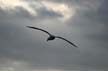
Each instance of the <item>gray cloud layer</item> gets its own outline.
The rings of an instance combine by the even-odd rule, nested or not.
[[[108,15],[107,10],[108,12],[107,5],[107,0],[102,1],[98,0],[90,0],[92,1],[86,0],[81,0],[83,1],[77,0],[49,0],[51,1],[55,1],[60,3],[63,2],[67,4],[80,6],[78,10],[77,10],[75,15],[67,21],[63,23],[57,20],[51,19],[53,18],[62,17],[62,15],[58,13],[51,11],[48,10],[44,8],[40,9],[37,17],[31,15],[26,11],[21,8],[18,8],[19,12],[13,13],[15,14],[10,14],[1,9],[0,10],[0,65],[7,65],[8,61],[9,60],[22,61],[30,64],[31,68],[33,67],[37,67],[44,68],[44,67],[49,68],[57,68],[70,69],[75,66],[77,67],[81,67],[85,69],[87,69],[87,67],[96,68],[100,67],[100,70],[107,70],[108,64],[108,55],[107,57],[108,51],[108,40],[107,36],[108,36],[107,30],[108,24],[107,17]],[[45,41],[47,37],[44,33],[26,28],[27,25],[32,25],[43,28],[50,31],[50,32],[61,35],[68,39],[70,39],[70,41],[76,42],[76,43],[79,47],[78,49],[74,48],[70,48],[72,47],[66,43],[62,41],[57,39],[54,41],[48,42],[48,43]],[[64,28],[60,27],[57,26],[65,26]],[[52,23],[48,25],[47,24],[48,22]],[[54,26],[57,25],[56,27]],[[49,28],[52,27],[54,28]],[[77,41],[72,41],[75,40]]]

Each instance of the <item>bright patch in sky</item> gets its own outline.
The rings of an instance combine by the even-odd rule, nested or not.
[[[36,14],[35,10],[31,7],[30,7],[29,3],[25,2],[27,1],[15,0],[0,0],[0,7],[5,10],[16,10],[16,7],[21,7],[28,11],[30,14],[35,15],[36,15]]]
[[[54,12],[62,15],[62,17],[58,17],[58,19],[67,20],[68,19],[75,14],[75,8],[73,7],[69,8],[69,6],[63,3],[59,3],[48,1],[44,1],[46,0],[42,1],[43,0],[38,1],[31,1],[17,0],[10,0],[12,1],[8,0],[0,0],[0,6],[3,10],[16,11],[17,7],[20,7],[29,12],[31,15],[36,16],[38,15],[37,10],[44,8],[45,8],[49,11],[53,11]]]
[[[69,8],[69,6],[65,4],[55,3],[54,2],[42,1],[42,4],[49,10],[53,10],[55,12],[62,14],[64,17],[64,19],[68,19],[69,18],[73,15],[75,14],[75,8]]]

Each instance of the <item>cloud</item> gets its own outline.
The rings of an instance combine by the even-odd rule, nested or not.
[[[51,10],[58,13],[62,14],[64,17],[64,19],[67,19],[71,17],[71,16],[75,14],[75,8],[73,7],[74,8],[71,7],[70,9],[68,5],[64,4],[57,3],[46,1],[42,1],[42,4],[49,10]]]
[[[11,2],[7,0],[1,0],[0,3],[0,7],[4,10],[16,10],[16,7],[21,7],[28,11],[30,14],[35,15],[36,15],[36,13],[32,7],[30,7],[29,3],[25,2],[27,1],[17,0],[12,0]]]
[[[43,15],[44,18],[45,16],[43,13],[47,11],[48,12],[50,12],[50,16],[51,15],[51,11],[52,13],[56,13],[52,15],[56,16],[54,15],[57,14],[61,15],[63,16],[59,16],[55,17],[58,19],[58,18],[63,20],[67,20],[68,19],[73,15],[75,14],[75,8],[73,7],[74,8],[69,8],[69,6],[63,3],[61,4],[62,3],[58,3],[54,2],[56,3],[49,1],[37,1],[31,0],[33,1],[28,1],[24,0],[26,1],[22,0],[12,0],[11,2],[7,0],[3,1],[5,0],[1,0],[0,3],[1,10],[2,9],[8,11],[11,13],[13,12],[13,13],[22,11],[22,10],[26,12],[27,10],[28,14],[32,15],[30,16],[35,16],[39,17],[40,15],[40,11],[43,11],[41,12]],[[49,16],[48,14],[47,15]]]
[[[81,0],[83,1],[77,0],[35,0],[37,1],[31,0],[16,0],[18,1],[18,5],[9,3],[3,3],[0,10],[0,69],[3,70],[14,70],[16,71],[20,69],[20,71],[22,70],[26,70],[30,71],[32,70],[36,71],[41,70],[46,70],[46,71],[50,70],[54,71],[75,70],[96,70],[100,71],[107,70],[108,64],[108,58],[107,53],[108,55],[107,46],[108,46],[107,41],[108,43],[107,36],[107,25],[107,5],[107,1],[91,0],[93,1],[85,0]],[[55,40],[50,42],[46,42],[47,35],[42,32],[30,29],[25,27],[25,26],[30,25],[42,28],[56,35],[56,34],[64,37],[68,39],[78,45],[80,47],[77,49],[72,47],[63,41],[62,41],[58,39]],[[59,18],[63,19],[63,18],[67,19],[66,15],[69,15],[69,19],[64,22],[59,21],[61,20],[55,20]],[[19,3],[23,3],[28,5],[26,7],[21,4],[19,6]],[[36,15],[33,13],[29,11],[33,10],[36,14]],[[17,1],[15,0],[12,2]],[[27,9],[30,8],[29,10]],[[73,14],[74,11],[75,13]],[[75,7],[75,11],[74,10]]]
[[[32,71],[30,70],[35,71],[50,71],[48,70],[53,71],[65,71],[61,69],[56,69],[50,68],[46,69],[48,68],[42,68],[44,69],[37,67],[29,67],[30,65],[24,62],[18,61],[12,60],[14,61],[11,60],[9,60],[5,62],[6,63],[1,65],[0,63],[0,70],[3,71],[20,71],[18,70],[22,71],[24,70],[28,71]]]

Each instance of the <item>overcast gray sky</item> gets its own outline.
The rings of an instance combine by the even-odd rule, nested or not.
[[[23,70],[30,71],[107,71],[108,69],[108,39],[108,10],[107,6],[108,0],[10,0],[12,1],[6,0],[0,0],[0,71],[25,71]],[[63,37],[71,41],[76,44],[79,48],[75,48],[70,45],[64,41],[63,41],[59,39],[55,39],[54,41],[46,42],[48,35],[40,31],[31,29],[26,27],[27,26],[32,26],[41,28],[46,30],[55,35],[58,35]]]

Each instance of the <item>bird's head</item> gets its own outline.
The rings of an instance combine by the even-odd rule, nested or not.
[[[55,39],[55,36],[49,36],[47,39],[47,41],[50,41]]]

